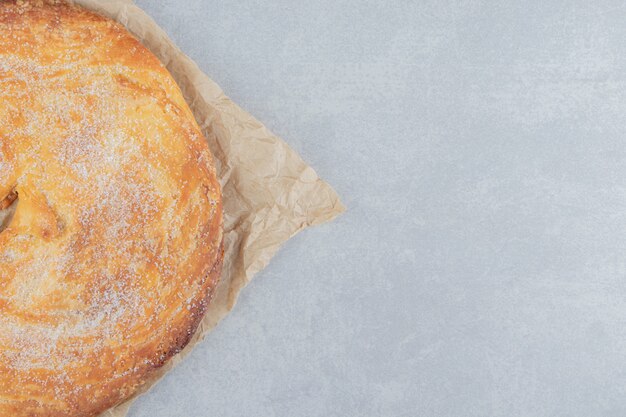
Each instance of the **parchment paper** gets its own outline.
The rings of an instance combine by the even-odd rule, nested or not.
[[[186,356],[193,348],[232,309],[240,292],[256,273],[265,267],[281,245],[298,232],[309,226],[329,221],[342,212],[344,208],[334,190],[326,183],[283,141],[267,130],[262,124],[231,101],[216,84],[205,75],[191,59],[181,52],[151,18],[130,0],[74,0],[75,3],[110,17],[123,24],[164,63],[178,83],[208,141],[216,161],[218,173],[223,189],[225,255],[222,277],[207,313],[198,330],[187,347],[160,369],[153,380],[148,382],[138,394],[145,392]],[[132,403],[132,399],[105,412],[101,417],[125,417]]]

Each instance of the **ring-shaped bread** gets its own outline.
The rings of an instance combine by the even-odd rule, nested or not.
[[[94,416],[132,395],[163,364],[186,345],[199,324],[219,278],[222,262],[222,203],[214,163],[207,144],[176,82],[158,59],[118,23],[87,10],[55,1],[0,1],[0,204],[14,211],[0,228],[0,416],[25,417],[71,417]]]

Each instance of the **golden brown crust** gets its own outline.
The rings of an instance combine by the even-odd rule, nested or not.
[[[0,232],[0,416],[88,417],[96,415],[133,394],[162,365],[185,346],[197,328],[219,278],[223,258],[221,193],[209,149],[177,85],[162,64],[119,24],[81,8],[54,1],[29,0],[0,1],[0,210],[17,203],[13,216]]]

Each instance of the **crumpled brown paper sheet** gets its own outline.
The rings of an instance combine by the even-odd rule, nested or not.
[[[145,392],[188,354],[191,350],[233,307],[239,293],[258,271],[265,267],[281,245],[298,232],[309,226],[329,221],[345,210],[333,189],[326,183],[282,140],[271,133],[258,121],[231,101],[216,84],[203,73],[193,61],[180,51],[153,20],[130,0],[74,0],[75,3],[110,17],[123,24],[151,50],[167,67],[178,83],[208,141],[216,160],[218,174],[223,187],[225,256],[222,277],[206,315],[188,346],[158,371],[154,379],[146,384],[140,392]],[[133,399],[104,412],[101,417],[125,417]]]

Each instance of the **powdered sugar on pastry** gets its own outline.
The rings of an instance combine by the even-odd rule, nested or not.
[[[0,199],[15,211],[0,232],[0,415],[23,416],[93,416],[131,395],[155,370],[186,344],[199,322],[218,279],[221,265],[222,220],[220,191],[208,147],[178,87],[160,62],[119,24],[80,8],[50,1],[0,1]]]

